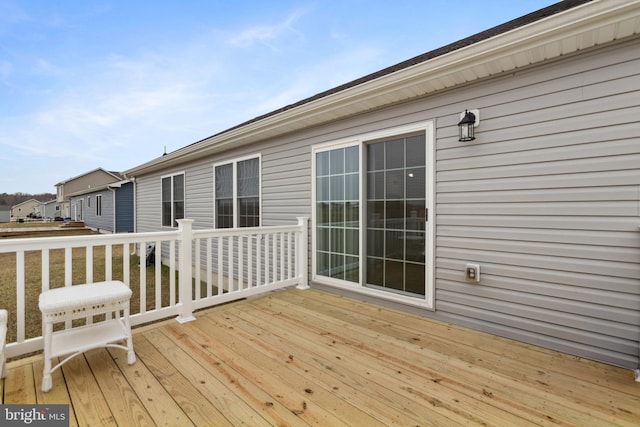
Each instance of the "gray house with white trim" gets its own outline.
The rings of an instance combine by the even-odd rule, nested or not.
[[[76,215],[72,218],[77,221],[83,221],[86,226],[102,232],[134,232],[134,186],[131,180],[123,180],[117,182],[78,192],[69,196],[71,211]]]
[[[56,200],[59,205],[60,217],[72,219],[83,216],[83,205],[77,204],[72,207],[69,200],[70,195],[77,194],[84,192],[116,182],[123,180],[124,178],[119,172],[107,171],[102,168],[97,168],[90,171],[55,184],[57,197]]]
[[[136,225],[139,232],[176,228],[176,218],[193,218],[195,229],[290,224],[299,216],[310,216],[310,286],[354,296],[418,314],[631,369],[639,370],[640,336],[640,13],[640,1],[601,1],[567,0],[274,111],[124,172],[136,182]],[[475,140],[460,141],[458,124],[465,110],[476,112]]]
[[[56,217],[60,217],[60,206],[55,198],[54,199],[46,202],[42,202],[35,210],[36,215],[45,220],[52,220],[56,218]]]
[[[11,220],[11,207],[7,205],[0,205],[0,223],[9,223]]]

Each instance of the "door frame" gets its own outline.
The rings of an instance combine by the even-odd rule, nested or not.
[[[435,226],[436,222],[435,195],[435,120],[426,120],[418,122],[387,128],[372,132],[363,133],[346,138],[331,141],[313,146],[311,151],[312,193],[311,202],[312,206],[311,237],[312,241],[311,258],[311,271],[312,281],[322,284],[372,296],[386,300],[392,301],[407,305],[411,305],[435,311]],[[365,209],[367,198],[366,190],[364,186],[366,170],[366,156],[365,147],[368,142],[419,132],[424,132],[425,136],[426,196],[426,205],[428,213],[425,229],[425,294],[423,299],[364,286],[364,273],[366,266],[366,226]],[[360,279],[358,284],[317,274],[316,244],[317,240],[316,231],[316,153],[342,147],[355,146],[359,146],[360,161],[359,165],[360,205],[359,219],[360,227],[359,239],[360,255]]]

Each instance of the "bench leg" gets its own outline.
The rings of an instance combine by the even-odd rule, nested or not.
[[[124,308],[124,322],[127,336],[126,340],[127,344],[127,361],[129,365],[134,364],[136,360],[136,356],[133,347],[133,343],[131,330],[131,326],[129,317],[130,311],[129,307]]]
[[[42,391],[47,392],[52,389],[51,362],[52,340],[53,328],[53,324],[49,322],[45,322],[44,347],[44,351],[43,355],[44,359],[44,363],[42,385]]]

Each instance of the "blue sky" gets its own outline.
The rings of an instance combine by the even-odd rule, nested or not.
[[[434,1],[319,0],[301,1],[114,1],[0,0],[0,193],[31,193],[54,192],[56,183],[99,167],[120,172],[169,152],[273,110],[554,3],[553,0]]]

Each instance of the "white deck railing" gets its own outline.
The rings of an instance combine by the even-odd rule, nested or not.
[[[294,285],[307,288],[307,275],[308,218],[298,218],[297,225],[234,229],[192,230],[193,219],[179,220],[179,230],[158,232],[13,239],[0,240],[0,253],[15,253],[15,301],[0,301],[0,308],[7,308],[10,314],[9,335],[15,338],[7,343],[6,356],[13,357],[43,349],[43,336],[27,336],[26,317],[41,316],[37,302],[39,293],[52,287],[68,286],[105,280],[121,280],[131,287],[137,297],[131,307],[131,324],[136,325],[175,316],[180,323],[192,320],[194,310]],[[50,268],[52,251],[63,252],[63,272]],[[155,244],[155,259],[150,267],[145,267],[145,247]],[[74,271],[73,265],[83,265],[83,271]],[[114,265],[121,263],[121,271],[114,272]],[[99,271],[94,271],[94,263],[100,265]],[[104,272],[102,268],[102,251],[104,251]],[[3,294],[12,294],[3,289]]]

